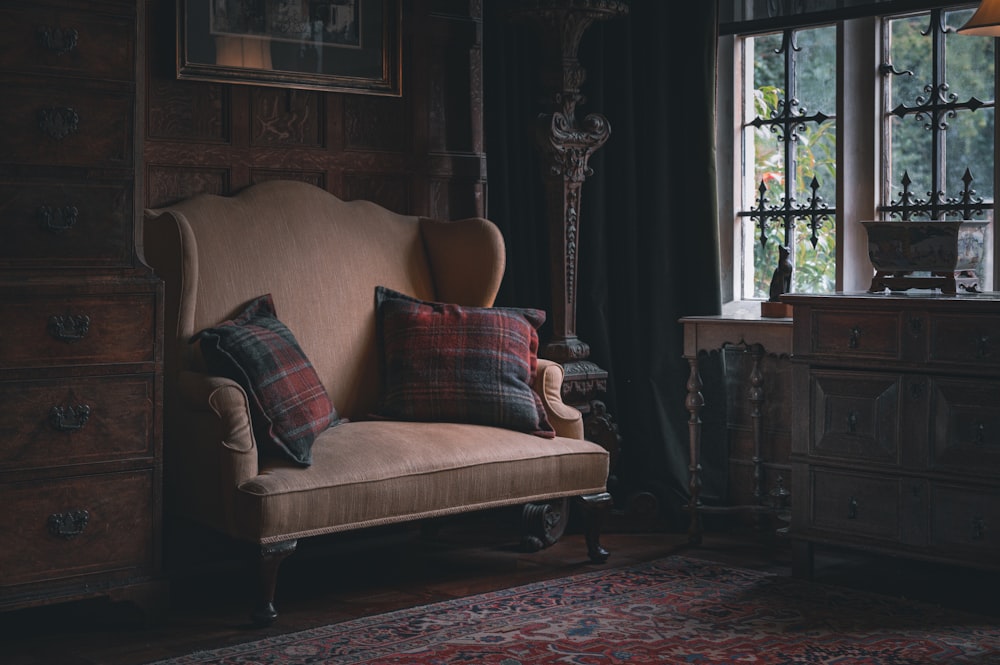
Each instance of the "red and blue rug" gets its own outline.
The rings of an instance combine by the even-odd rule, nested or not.
[[[1000,664],[1000,630],[997,620],[910,601],[676,556],[654,562],[594,572],[403,610],[162,661],[155,665],[438,665],[463,663],[473,665],[776,665],[809,664],[836,665],[977,665]]]

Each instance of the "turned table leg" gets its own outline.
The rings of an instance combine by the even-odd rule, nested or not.
[[[688,423],[689,435],[689,486],[690,496],[687,506],[690,518],[688,534],[689,543],[697,545],[701,543],[703,528],[700,511],[701,469],[701,446],[702,424],[699,413],[704,405],[704,398],[701,392],[703,385],[698,369],[697,353],[688,359],[690,367],[690,373],[687,385],[687,395],[685,401],[685,407],[690,415]]]
[[[752,366],[750,376],[750,388],[748,392],[748,397],[750,404],[750,415],[752,423],[753,453],[752,457],[753,471],[753,494],[756,506],[762,505],[764,501],[762,444],[764,435],[763,406],[765,400],[764,377],[761,367],[761,362],[765,353],[764,347],[760,344],[752,344],[748,347],[752,357]],[[757,513],[758,527],[763,527],[765,523],[763,514]]]

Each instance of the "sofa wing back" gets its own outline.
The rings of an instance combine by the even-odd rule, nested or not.
[[[470,305],[492,305],[504,268],[503,240],[495,226],[485,220],[441,222],[396,214],[368,201],[345,202],[312,184],[288,181],[269,181],[249,188],[230,198],[204,194],[170,207],[147,211],[143,237],[143,255],[166,283],[167,382],[182,370],[196,368],[198,359],[187,342],[196,332],[233,316],[251,299],[270,292],[279,318],[290,328],[316,369],[340,415],[350,418],[364,417],[377,402],[378,381],[374,313],[374,287],[379,284],[423,299],[444,300]]]

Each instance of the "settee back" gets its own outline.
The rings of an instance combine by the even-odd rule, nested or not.
[[[341,417],[362,418],[376,407],[379,387],[373,292],[377,284],[420,298],[477,306],[492,306],[503,274],[505,258],[502,235],[491,222],[479,218],[450,222],[397,214],[366,200],[346,202],[312,184],[290,181],[268,181],[251,187],[232,197],[201,195],[169,207],[146,211],[142,246],[144,258],[165,282],[165,358],[168,392],[177,372],[200,368],[200,358],[189,342],[194,333],[233,317],[250,300],[270,292],[278,317],[289,327],[314,366]]]

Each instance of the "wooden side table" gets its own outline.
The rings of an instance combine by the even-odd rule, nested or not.
[[[773,512],[774,508],[764,504],[762,444],[764,436],[762,410],[765,400],[764,375],[761,369],[761,361],[766,354],[790,354],[792,346],[792,318],[761,318],[758,313],[748,309],[731,314],[682,317],[680,321],[684,328],[684,356],[690,366],[685,407],[689,413],[689,482],[690,498],[686,507],[690,515],[689,540],[690,544],[701,544],[703,530],[702,513],[754,512],[759,514]],[[705,402],[701,391],[703,386],[698,364],[699,352],[726,348],[737,347],[752,355],[752,365],[748,395],[752,425],[754,490],[755,503],[731,506],[703,506],[700,501],[701,483],[701,449],[702,429],[701,412]]]

